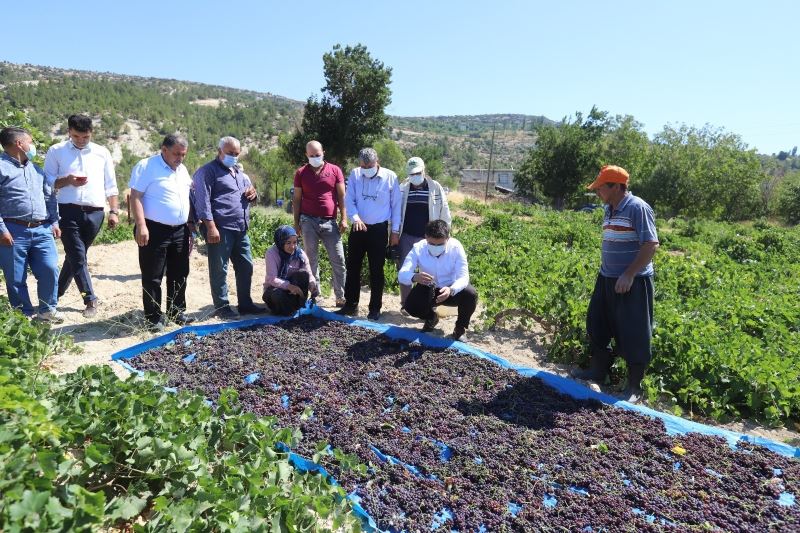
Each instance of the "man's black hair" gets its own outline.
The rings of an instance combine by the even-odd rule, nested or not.
[[[29,135],[28,131],[22,128],[13,126],[11,127],[7,127],[0,130],[0,144],[3,148],[10,147],[14,146],[17,140],[24,137],[24,136]]]
[[[425,231],[425,236],[437,239],[445,238],[449,238],[449,228],[447,223],[443,220],[439,219],[430,221],[426,226]]]
[[[177,134],[167,134],[164,138],[161,144],[161,148],[170,148],[176,145],[179,145],[185,148],[188,148],[188,142],[185,137]]]
[[[68,128],[76,131],[82,133],[92,132],[93,127],[92,120],[89,116],[81,114],[72,114],[68,119]]]

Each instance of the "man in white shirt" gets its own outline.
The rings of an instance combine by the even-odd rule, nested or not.
[[[361,283],[361,271],[364,255],[367,255],[370,275],[370,295],[368,320],[379,320],[382,303],[382,295],[385,283],[384,266],[389,231],[391,227],[391,246],[397,245],[399,241],[399,232],[401,213],[401,199],[397,176],[393,171],[380,167],[376,151],[371,148],[363,148],[359,153],[360,167],[353,169],[349,176],[345,195],[346,213],[351,222],[351,231],[349,236],[346,262],[345,305],[338,310],[337,314],[350,315],[357,315]]]
[[[189,271],[190,234],[193,230],[194,217],[190,218],[190,195],[192,179],[183,163],[188,149],[188,142],[183,136],[167,135],[162,142],[160,153],[138,162],[132,171],[130,183],[131,193],[130,201],[135,223],[135,236],[139,249],[139,261],[142,274],[143,302],[145,316],[153,331],[163,329],[165,320],[161,312],[161,282],[165,272],[167,279],[167,317],[179,325],[191,323],[195,319],[186,315],[186,284]]]
[[[88,267],[87,252],[101,228],[104,218],[104,208],[107,201],[110,207],[108,224],[111,229],[118,224],[118,191],[113,161],[110,152],[104,147],[91,142],[93,127],[91,117],[75,114],[68,118],[68,139],[52,146],[46,154],[44,169],[49,184],[56,187],[60,219],[61,237],[66,256],[58,280],[58,298],[63,296],[74,278],[77,287],[81,294],[85,307],[83,314],[87,319],[96,315],[98,300],[94,292]]]
[[[450,337],[456,340],[462,339],[477,305],[478,296],[476,290],[469,282],[468,264],[464,248],[458,240],[449,236],[449,225],[443,220],[433,220],[428,223],[425,229],[425,240],[416,243],[406,257],[398,275],[399,283],[407,285],[415,284],[406,299],[405,308],[409,314],[425,320],[422,331],[431,332],[439,321],[434,309],[437,305],[458,306],[458,315],[454,331]]]

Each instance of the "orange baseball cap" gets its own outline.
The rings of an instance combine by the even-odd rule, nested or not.
[[[587,186],[587,189],[592,190],[599,188],[602,185],[606,183],[622,183],[627,185],[629,180],[629,174],[624,168],[613,165],[604,165],[601,169],[595,180],[591,184]]]

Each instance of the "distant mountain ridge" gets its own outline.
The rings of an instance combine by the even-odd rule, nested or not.
[[[0,113],[4,107],[25,110],[34,126],[56,138],[66,137],[66,117],[75,112],[88,113],[96,122],[95,137],[98,142],[108,145],[118,162],[124,160],[123,171],[135,160],[154,151],[165,134],[180,131],[190,137],[192,163],[203,160],[216,150],[216,143],[221,135],[233,135],[243,140],[245,146],[263,151],[278,146],[279,135],[293,132],[301,124],[304,102],[269,93],[180,80],[0,62]],[[487,166],[492,128],[497,128],[494,157],[494,166],[517,167],[535,141],[534,125],[554,123],[543,116],[504,113],[497,114],[420,117],[390,117],[387,135],[409,153],[426,146],[433,146],[441,153],[447,175],[457,177],[461,168]]]
[[[271,98],[288,102],[300,108],[304,106],[305,102],[266,92],[234,88],[191,81],[114,73],[62,68],[27,64],[17,64],[4,61],[0,61],[0,90],[5,89],[6,85],[16,82],[23,82],[31,81],[31,75],[36,80],[56,80],[71,76],[79,78],[139,83],[143,85],[154,85],[175,84],[196,86],[200,88],[206,88],[210,91],[218,91],[235,93],[256,98]]]
[[[155,96],[179,98],[187,103],[215,108],[222,104],[236,105],[247,107],[259,101],[268,100],[285,111],[291,120],[280,124],[277,133],[291,132],[299,122],[305,102],[269,93],[180,80],[23,64],[0,62],[0,101],[15,106],[24,106],[37,126],[48,132],[63,122],[64,115],[81,109],[81,100],[72,101],[72,110],[49,112],[53,104],[39,98],[35,103],[30,99],[34,96],[42,96],[39,87],[41,83],[54,84],[65,91],[71,90],[77,81],[93,82],[105,90],[115,85],[127,84],[151,91]],[[498,131],[530,131],[534,125],[555,123],[546,117],[540,116],[507,113],[502,114],[435,116],[390,117],[390,127],[400,130],[409,129],[422,133],[461,135],[479,134],[491,131],[496,124]],[[105,106],[118,103],[95,98],[84,103],[94,109],[96,118],[113,112],[120,113],[123,109]],[[169,122],[170,117],[168,112],[166,117],[152,117],[155,122]],[[146,122],[136,115],[123,118]],[[107,117],[105,122],[111,122],[113,126],[119,126],[116,121]],[[140,109],[131,109],[135,114],[139,114]]]
[[[393,116],[390,120],[391,126],[398,129],[413,128],[419,131],[428,131],[437,133],[460,134],[480,133],[491,132],[494,127],[498,131],[532,131],[536,126],[556,124],[556,122],[544,116],[536,115],[512,114],[503,114],[418,116],[407,117]]]

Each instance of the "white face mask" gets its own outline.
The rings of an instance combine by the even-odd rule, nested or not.
[[[443,254],[445,250],[446,244],[444,244],[434,245],[429,243],[427,246],[430,254],[435,257],[439,257]]]
[[[361,171],[362,176],[363,176],[367,178],[372,178],[377,174],[378,170],[378,166],[376,165],[375,167],[369,168],[362,168]]]
[[[421,185],[424,181],[424,177],[421,173],[419,174],[414,174],[409,176],[409,179],[412,185],[417,186]]]
[[[320,156],[316,157],[308,157],[308,161],[311,166],[316,168],[322,166],[324,160],[324,156]]]

